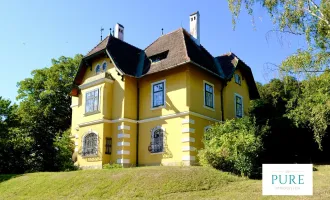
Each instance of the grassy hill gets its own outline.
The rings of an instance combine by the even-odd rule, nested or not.
[[[90,170],[70,172],[55,172],[33,173],[21,175],[0,175],[0,199],[202,199],[261,199],[261,181],[243,178],[209,168],[197,167],[139,167],[141,168],[98,170]],[[311,199],[330,199],[330,166],[320,166],[314,174],[314,195]],[[297,197],[285,197],[285,199],[297,199]],[[275,197],[266,197],[266,199],[272,199]],[[277,196],[275,199],[284,199]]]

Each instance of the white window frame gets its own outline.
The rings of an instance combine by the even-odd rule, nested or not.
[[[234,93],[234,106],[235,114],[235,118],[242,118],[244,115],[244,104],[243,97],[240,95],[236,93]],[[241,117],[237,116],[236,107],[236,97],[240,97],[241,98],[242,106],[242,116]]]
[[[161,126],[157,126],[153,128],[152,127],[150,138],[151,139],[150,142],[151,144],[152,140],[151,137],[154,131],[155,131],[159,129],[161,129],[163,132],[163,148],[162,150],[164,151],[158,152],[154,152],[156,153],[149,152],[153,155],[158,154],[164,154],[165,152],[165,137],[166,131],[165,133],[165,128]]]
[[[101,87],[97,87],[99,88],[94,88],[89,90],[85,92],[85,106],[84,111],[85,115],[88,115],[98,113],[100,112],[101,96]],[[98,105],[97,110],[90,112],[86,112],[87,98],[87,93],[95,91],[96,90],[98,90]]]
[[[81,154],[83,158],[90,157],[97,157],[99,152],[99,136],[98,132],[95,131],[90,129],[88,132],[83,135],[82,140],[82,150]],[[95,154],[87,155],[83,155],[84,149],[85,137],[90,134],[92,133],[96,134],[96,141],[97,139],[96,148],[96,152]]]
[[[151,83],[151,110],[159,109],[167,107],[166,106],[166,79],[163,79],[165,80],[161,80],[156,82]],[[153,95],[154,93],[153,88],[154,88],[153,86],[157,84],[160,84],[158,83],[163,83],[164,86],[163,91],[163,105],[161,106],[154,107],[153,104]]]
[[[215,100],[214,102],[215,94],[215,89],[214,84],[211,83],[207,81],[203,80],[203,90],[204,102],[204,106],[203,104],[204,108],[214,111],[215,111]],[[212,86],[213,90],[213,96],[212,94],[213,100],[212,99],[213,104],[213,108],[207,106],[206,103],[206,97],[205,84],[207,84],[211,86]]]
[[[108,67],[108,63],[105,61],[104,60],[101,66],[101,71],[104,72],[106,71],[107,71]],[[106,65],[106,70],[104,71],[103,66],[105,63]]]
[[[207,125],[209,126],[205,126],[204,128],[204,132],[203,135],[207,130],[208,129],[212,127],[212,125],[211,125]]]

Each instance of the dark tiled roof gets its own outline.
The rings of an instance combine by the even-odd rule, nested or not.
[[[230,52],[221,56],[216,57],[221,65],[222,68],[224,73],[227,80],[229,80],[233,77],[234,71],[239,68],[246,79],[246,81],[249,87],[249,91],[250,99],[255,99],[260,98],[255,82],[251,69],[247,64],[238,58],[235,54]]]
[[[185,46],[184,41],[183,29],[181,28],[175,31],[164,35],[160,37],[145,49],[145,52],[148,58],[149,58],[155,55],[168,51],[167,57],[164,59],[160,61],[155,63],[151,63],[150,66],[146,65],[144,71],[145,74],[149,74],[161,71],[172,68],[176,66],[185,62],[189,61],[186,50]]]
[[[83,61],[80,66],[74,82],[75,84],[79,85],[87,67],[86,64],[89,59],[100,54],[109,53],[112,59],[121,72],[127,75],[138,77],[174,68],[186,63],[191,63],[218,76],[219,78],[228,80],[230,80],[236,68],[241,68],[247,79],[249,85],[250,95],[250,99],[258,98],[259,94],[255,84],[251,69],[233,53],[229,53],[218,57],[214,57],[201,45],[197,45],[193,40],[188,32],[182,28],[179,29],[167,34],[161,36],[146,48],[144,51],[112,36],[108,36],[89,52],[84,58],[86,62]],[[151,59],[160,58],[157,62],[151,63]]]
[[[89,51],[85,57],[91,56],[91,55],[96,53],[100,51],[105,49],[108,43],[109,37],[108,35],[106,38],[105,38],[97,45],[90,51]]]
[[[144,51],[127,43],[123,41],[112,36],[110,36],[110,38],[108,42],[107,49],[116,66],[125,74],[129,75],[134,76],[136,75],[137,67],[139,60],[140,53]]]

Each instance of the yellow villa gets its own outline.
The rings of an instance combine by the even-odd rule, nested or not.
[[[127,167],[149,165],[193,165],[198,163],[197,156],[197,150],[203,147],[202,140],[204,132],[210,125],[216,122],[237,117],[241,117],[247,114],[250,100],[260,97],[250,68],[232,52],[214,58],[200,43],[200,14],[196,12],[189,16],[190,31],[180,28],[172,32],[162,35],[143,50],[132,45],[124,42],[124,26],[116,24],[114,34],[110,34],[95,47],[83,58],[74,81],[74,86],[71,92],[72,100],[72,138],[76,145],[74,156],[75,164],[82,168],[99,168],[108,163],[117,163]]]

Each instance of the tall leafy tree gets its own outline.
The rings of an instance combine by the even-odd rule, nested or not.
[[[28,78],[18,83],[18,94],[17,99],[20,100],[20,105],[18,109],[18,113],[22,120],[22,128],[33,140],[30,161],[33,171],[54,171],[62,169],[61,162],[56,160],[59,149],[54,147],[54,141],[58,141],[58,137],[62,135],[64,131],[70,127],[71,123],[71,99],[69,95],[74,77],[77,71],[82,55],[77,55],[73,58],[63,56],[58,59],[52,59],[52,66],[48,68],[39,69],[32,71],[32,78]]]
[[[301,92],[296,100],[290,103],[297,103],[299,106],[291,106],[290,112],[287,116],[295,121],[295,124],[300,127],[309,127],[314,133],[315,141],[319,144],[319,148],[322,149],[322,138],[326,135],[330,120],[329,114],[330,106],[329,104],[330,98],[328,94],[328,84],[330,81],[328,74],[330,66],[330,0],[324,0],[317,1],[313,0],[232,0],[228,0],[229,8],[233,15],[233,23],[235,28],[236,21],[240,14],[241,8],[245,7],[253,19],[254,13],[254,6],[258,4],[267,10],[275,25],[274,31],[296,35],[304,35],[308,44],[307,48],[303,48],[297,49],[295,54],[289,56],[279,64],[276,64],[277,68],[285,75],[295,75],[299,74],[306,79],[300,86],[302,86]]]

